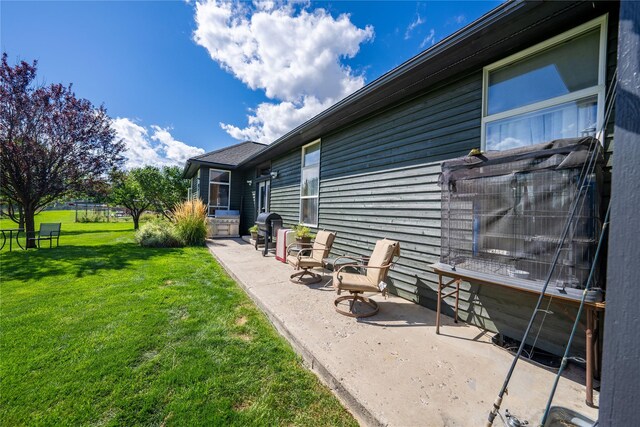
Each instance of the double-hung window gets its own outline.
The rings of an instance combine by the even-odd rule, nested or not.
[[[582,25],[533,47],[486,67],[483,72],[483,94],[482,143],[484,150],[504,150],[563,138],[593,136],[602,139],[598,132],[602,129],[605,87],[606,15]]]
[[[302,167],[301,174],[300,205],[300,222],[303,224],[316,227],[318,223],[319,175],[320,177],[320,140],[318,140],[306,145],[302,149]]]
[[[209,171],[209,191],[208,214],[210,216],[215,216],[216,210],[228,210],[230,201],[229,194],[230,196],[230,171],[211,169]]]

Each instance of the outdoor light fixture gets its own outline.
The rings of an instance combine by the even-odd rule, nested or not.
[[[272,171],[270,174],[271,178],[273,179],[277,178],[279,173],[277,172],[279,171]]]
[[[252,182],[252,180],[248,180],[245,182],[249,185],[252,185],[253,180]]]

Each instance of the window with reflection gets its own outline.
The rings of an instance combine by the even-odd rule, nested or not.
[[[301,187],[300,192],[300,222],[306,225],[317,226],[318,222],[319,177],[320,175],[320,142],[319,140],[303,147],[302,152]]]
[[[231,172],[229,171],[210,169],[209,172],[209,191],[208,212],[209,216],[215,216],[216,210],[229,210],[230,206],[230,176]]]
[[[601,17],[530,49],[486,67],[484,71],[484,103],[483,126],[484,146],[485,150],[505,150],[562,138],[595,136],[600,127],[604,97],[604,67],[606,32],[606,17]]]

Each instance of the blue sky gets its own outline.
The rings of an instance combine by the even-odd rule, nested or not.
[[[249,139],[271,142],[283,133],[447,36],[495,7],[500,2],[415,2],[339,1],[298,4],[248,3],[224,4],[208,2],[137,1],[15,2],[1,0],[0,5],[0,39],[2,51],[7,52],[12,63],[19,59],[39,61],[39,81],[72,83],[77,95],[106,106],[116,128],[130,148],[128,165],[181,163],[186,157]]]

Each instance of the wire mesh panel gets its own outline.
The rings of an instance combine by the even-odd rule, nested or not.
[[[561,240],[562,231],[570,217],[571,207],[578,193],[578,187],[583,181],[591,148],[600,151],[600,143],[591,138],[559,140],[518,149],[464,157],[443,163],[441,183],[442,189],[442,237],[441,262],[450,266],[487,274],[520,279],[542,283],[551,269],[552,261]],[[551,283],[560,288],[583,288],[586,283],[594,256],[600,229],[599,195],[600,165],[587,178],[587,187],[578,203],[576,214],[571,218],[568,236],[563,243],[558,264],[554,270]],[[597,153],[598,164],[602,163],[602,153]]]

